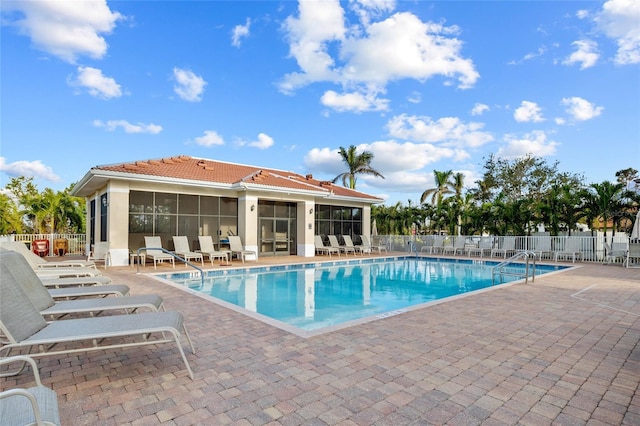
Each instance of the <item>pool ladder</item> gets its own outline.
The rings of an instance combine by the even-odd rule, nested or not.
[[[528,283],[529,273],[531,269],[531,273],[532,283],[535,279],[536,259],[537,255],[533,251],[523,250],[518,252],[514,255],[502,262],[492,268],[492,284],[496,283],[496,277],[500,277],[500,283],[503,283],[504,276],[513,276],[525,279],[525,283]],[[509,270],[507,266],[522,258],[525,262],[525,271],[513,269]],[[530,268],[530,260],[532,260],[532,267]]]

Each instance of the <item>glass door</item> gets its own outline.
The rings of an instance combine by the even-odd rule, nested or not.
[[[271,218],[266,219],[260,219],[260,245],[259,256],[275,254],[275,236],[274,229],[275,221]]]
[[[289,203],[266,201],[259,201],[259,256],[296,255],[296,203]]]
[[[289,255],[289,219],[275,219],[275,225],[276,229],[275,238],[275,255]]]

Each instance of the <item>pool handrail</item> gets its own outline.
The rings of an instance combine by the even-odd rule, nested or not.
[[[494,284],[496,274],[502,277],[506,275],[521,277],[525,279],[525,283],[528,283],[529,273],[529,259],[533,259],[532,268],[532,282],[536,281],[535,280],[536,260],[537,256],[535,252],[528,250],[520,250],[509,258],[492,267],[492,284]],[[513,272],[506,272],[504,268],[520,258],[525,259],[525,274]]]
[[[153,247],[148,249],[156,250],[160,250],[163,252],[172,256],[176,259],[185,263],[186,265],[190,266],[198,271],[201,279],[202,284],[204,287],[204,273],[203,269],[197,266],[180,256],[164,248],[158,247]],[[146,253],[148,247],[142,247],[137,250],[138,259],[140,256],[142,250]],[[137,274],[140,274],[140,261],[137,264]]]

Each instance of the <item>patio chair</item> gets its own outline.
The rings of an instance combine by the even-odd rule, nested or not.
[[[442,254],[450,254],[455,255],[459,253],[461,254],[465,252],[465,247],[466,237],[460,236],[456,236],[452,245],[444,247]]]
[[[173,268],[175,268],[175,259],[173,255],[165,252],[163,250],[161,239],[159,236],[144,236],[145,241],[146,251],[145,252],[146,256],[152,259],[154,263],[154,269],[157,269],[157,264],[162,262],[167,261],[171,262]]]
[[[210,260],[212,267],[214,264],[214,260],[219,259],[229,265],[229,251],[220,251],[216,250],[214,245],[212,236],[208,235],[206,236],[199,236],[200,252]]]
[[[486,255],[490,255],[491,251],[493,247],[493,237],[481,237],[477,247],[470,247],[466,248],[466,254],[470,257],[474,255],[477,255],[482,258]]]
[[[32,252],[31,252],[23,242],[11,241],[0,242],[0,247],[21,253],[27,260],[34,269],[51,268],[57,268],[61,267],[68,268],[91,268],[95,269],[95,262],[88,260],[86,261],[82,260],[78,260],[48,261]]]
[[[203,253],[195,252],[191,251],[188,240],[187,236],[173,236],[174,248],[174,252],[178,255],[183,258],[187,261],[191,260],[200,261],[201,265],[204,266],[203,257]],[[185,262],[185,267],[189,266]]]
[[[104,276],[81,277],[57,278],[37,276],[45,287],[50,288],[76,287],[93,286],[100,286],[109,284],[112,282],[111,278]]]
[[[139,313],[134,315],[112,315],[47,322],[32,303],[20,285],[15,280],[2,278],[2,296],[0,303],[0,330],[8,342],[0,348],[0,357],[10,356],[13,351],[33,351],[30,355],[34,357],[52,356],[109,349],[117,349],[166,343],[172,343],[176,345],[190,377],[194,377],[180,342],[181,331],[185,336],[194,354],[194,349],[184,324],[183,316],[178,311],[152,312]],[[4,372],[0,376],[16,375],[23,369],[24,365],[18,371]]]
[[[45,267],[39,268],[36,263],[33,262],[34,258],[41,259],[36,255],[27,251],[25,252],[21,250],[13,250],[14,246],[3,243],[0,247],[0,252],[18,252],[28,262],[30,266],[39,277],[47,279],[54,279],[76,277],[93,277],[100,276],[101,272],[93,267]]]
[[[101,242],[97,242],[93,244],[93,248],[90,252],[88,256],[87,261],[97,262],[103,262],[105,270],[111,261],[110,246],[110,242],[106,241]]]
[[[511,236],[505,236],[502,240],[500,246],[491,250],[490,255],[491,259],[495,256],[500,255],[505,259],[509,256],[511,256],[516,253],[515,246],[515,237]]]
[[[339,256],[340,256],[340,249],[332,247],[325,246],[323,242],[322,238],[319,234],[314,236],[314,240],[315,250],[316,254],[328,254],[330,258],[333,252]]]
[[[126,296],[130,293],[130,288],[123,284],[111,284],[107,285],[102,285],[78,287],[68,286],[70,287],[47,289],[53,299],[57,300],[64,299],[72,299],[93,297],[95,298],[100,297],[104,298],[109,296],[120,297]]]
[[[621,259],[623,264],[625,262],[627,255],[628,247],[628,243],[614,242],[610,245],[604,242],[604,244],[606,255],[603,261],[606,264],[615,263],[617,259]]]
[[[367,246],[362,245],[362,244],[358,245],[354,245],[352,238],[348,235],[342,236],[345,243],[345,246],[354,248],[356,253],[360,253],[360,254],[364,255],[364,253],[371,253],[371,248]]]
[[[551,245],[551,236],[539,236],[537,237],[533,237],[533,247],[531,251],[536,255],[538,259],[542,259],[546,257],[550,258],[553,252]]]
[[[566,237],[565,242],[564,249],[560,251],[556,251],[554,255],[554,259],[556,262],[560,259],[566,259],[571,258],[573,263],[575,263],[576,259],[582,259],[581,242],[580,238],[574,237]]]
[[[355,254],[360,253],[362,256],[365,252],[369,253],[371,252],[371,248],[360,245],[354,245],[353,241],[349,235],[343,235],[342,237],[344,241],[344,247],[348,249],[353,249],[354,253]]]
[[[36,362],[31,357],[23,355],[19,355],[0,359],[0,365],[10,365],[16,363],[30,366],[34,376],[35,382],[35,386],[28,388],[19,388],[7,389],[0,393],[0,424],[4,426],[47,425],[61,425],[60,421],[58,401],[56,392],[42,384]]]
[[[0,270],[2,278],[1,289],[5,284],[5,280],[12,280],[21,285],[28,297],[41,314],[53,319],[72,313],[96,313],[116,310],[128,313],[144,308],[153,311],[164,310],[162,298],[156,295],[146,295],[99,299],[94,298],[77,300],[55,301],[49,292],[20,254],[13,252],[1,252],[0,257]]]
[[[360,235],[363,247],[369,247],[370,251],[377,250],[380,255],[383,251],[388,252],[386,245],[373,245],[369,237],[365,235]]]
[[[228,238],[230,246],[231,254],[232,258],[234,254],[241,259],[243,264],[245,261],[245,257],[252,254],[257,262],[257,253],[254,251],[244,249],[240,237],[238,236],[229,235]]]
[[[629,243],[625,265],[628,268],[640,268],[640,243]],[[632,260],[634,261],[632,264]]]
[[[335,235],[328,235],[329,242],[331,247],[337,248],[342,252],[346,254],[351,253],[356,254],[355,249],[354,247],[349,247],[344,245],[340,245]]]

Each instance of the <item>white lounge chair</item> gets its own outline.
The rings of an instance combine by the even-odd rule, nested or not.
[[[189,374],[193,380],[193,374],[180,342],[181,331],[184,332],[193,353],[194,349],[185,327],[183,317],[178,311],[140,313],[133,315],[112,315],[47,322],[32,303],[20,285],[13,279],[3,277],[0,283],[2,295],[0,299],[0,329],[7,343],[0,348],[0,357],[10,356],[13,351],[33,351],[30,355],[34,357],[51,356],[108,349],[116,349],[147,345],[155,345],[165,343],[175,343]],[[2,376],[17,375],[22,369],[17,371],[3,372]]]
[[[208,235],[209,236],[199,236],[200,252],[210,260],[212,267],[214,264],[215,259],[219,259],[227,264],[229,263],[229,251],[220,251],[216,250],[214,245],[212,236]]]
[[[486,255],[490,255],[491,251],[493,247],[493,237],[481,237],[477,247],[469,247],[465,249],[467,256],[472,257],[470,256],[477,255],[482,258]]]
[[[628,248],[628,242],[614,242],[610,245],[607,243],[604,244],[606,255],[602,263],[609,264],[613,262],[615,263],[617,259],[621,259],[623,264],[625,261],[627,256]]]
[[[329,242],[331,247],[337,248],[342,252],[346,254],[351,253],[356,254],[355,248],[353,247],[349,247],[344,245],[340,245],[335,235],[328,235]]]
[[[578,259],[582,259],[581,243],[581,239],[577,237],[566,237],[564,247],[564,249],[555,252],[554,259],[556,262],[561,259],[566,259],[571,258],[573,264]]]
[[[257,253],[254,251],[244,249],[241,240],[239,236],[233,236],[229,235],[228,238],[231,252],[231,256],[235,255],[241,259],[243,264],[247,255],[253,255],[255,260],[257,261]]]
[[[110,246],[110,242],[106,241],[98,242],[93,244],[93,248],[90,252],[87,259],[88,262],[93,262],[94,264],[97,262],[103,262],[105,270],[111,262]]]
[[[4,426],[47,425],[53,425],[57,426],[61,424],[60,419],[58,401],[56,392],[42,384],[36,362],[31,357],[23,355],[19,355],[0,359],[0,365],[9,365],[17,363],[24,365],[29,364],[33,373],[35,381],[35,386],[28,388],[18,388],[8,389],[0,393],[0,424]]]
[[[450,254],[455,255],[459,253],[463,254],[465,250],[466,237],[462,236],[455,236],[453,244],[449,246],[444,246],[442,254]]]
[[[371,251],[370,247],[366,247],[362,245],[354,245],[353,241],[349,235],[343,235],[343,238],[345,247],[349,248],[350,247],[354,249],[354,253],[359,253],[364,256],[364,253],[371,253]]]
[[[498,255],[502,255],[502,257],[506,259],[507,257],[512,255],[516,253],[515,246],[515,237],[511,236],[505,236],[502,240],[500,246],[491,250],[490,257],[494,258],[493,257]]]
[[[629,247],[627,252],[627,256],[625,262],[625,266],[628,268],[636,268],[640,267],[640,243],[629,243]]]
[[[334,253],[340,256],[340,249],[332,247],[325,246],[323,242],[322,237],[319,235],[315,235],[314,240],[315,250],[316,254],[328,254],[330,258],[333,253]]]
[[[55,301],[49,292],[32,270],[26,261],[19,253],[11,252],[1,252],[0,257],[0,274],[3,280],[10,279],[20,284],[35,307],[39,310],[41,314],[53,319],[72,313],[87,313],[92,314],[107,311],[123,311],[128,314],[139,309],[148,309],[152,311],[164,310],[162,298],[154,294],[111,298],[85,298],[77,300]]]
[[[370,251],[377,250],[381,255],[382,251],[388,252],[386,245],[373,245],[369,237],[365,235],[360,235],[361,240],[364,247],[369,247]]]
[[[54,267],[38,267],[41,258],[27,250],[25,244],[12,242],[2,242],[0,245],[0,252],[14,252],[18,253],[28,262],[30,266],[38,276],[44,279],[54,279],[76,277],[94,277],[102,275],[95,267],[77,267],[70,263],[66,266]]]
[[[48,261],[42,258],[29,250],[25,244],[21,242],[11,241],[0,242],[0,246],[4,249],[15,251],[22,254],[34,269],[55,268],[96,268],[95,262],[91,261],[76,260]]]
[[[110,284],[112,282],[111,278],[104,276],[76,277],[63,278],[45,277],[38,276],[39,279],[45,287],[50,288],[76,287],[91,286],[98,286]]]
[[[534,237],[533,242],[533,246],[531,251],[540,259],[546,258],[550,258],[553,252],[551,245],[551,236],[537,236],[539,237]]]
[[[161,239],[159,236],[145,236],[145,244],[146,248],[145,252],[146,256],[152,259],[154,263],[154,269],[157,269],[157,264],[167,261],[171,263],[173,268],[175,268],[175,259],[173,255],[165,252],[163,250]]]
[[[173,236],[174,247],[174,251],[177,255],[181,257],[187,261],[192,260],[200,261],[201,265],[204,266],[203,259],[203,254],[198,252],[191,251],[188,240],[187,236]],[[185,262],[185,267],[189,266]]]

